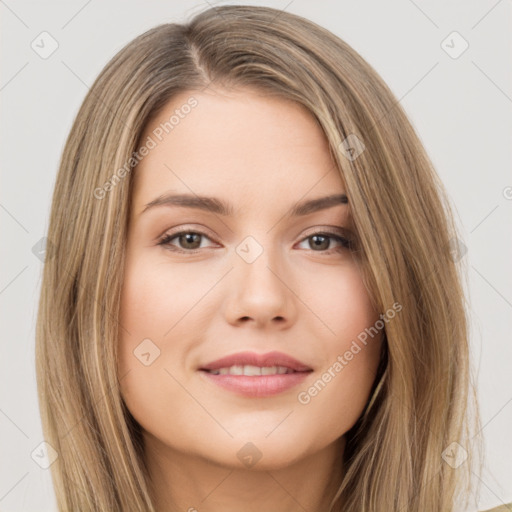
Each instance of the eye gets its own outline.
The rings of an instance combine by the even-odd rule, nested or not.
[[[157,244],[167,248],[173,251],[185,253],[194,253],[206,247],[202,243],[203,239],[212,240],[207,234],[200,231],[187,230],[178,232],[165,234]],[[345,250],[354,250],[354,242],[349,238],[330,232],[315,232],[303,239],[300,244],[309,241],[307,249],[317,252],[328,254]],[[336,247],[332,247],[333,241],[339,245]]]
[[[158,244],[166,247],[172,250],[180,252],[187,252],[192,253],[201,248],[205,248],[201,244],[202,238],[210,239],[206,234],[198,231],[183,231],[172,234],[166,234],[159,240]],[[171,242],[176,239],[178,247]]]
[[[338,234],[327,232],[318,232],[310,235],[302,240],[301,244],[309,240],[308,248],[316,252],[322,252],[328,254],[336,251],[337,252],[348,249],[351,250],[355,247],[353,241]],[[339,244],[338,247],[331,247],[333,239]]]

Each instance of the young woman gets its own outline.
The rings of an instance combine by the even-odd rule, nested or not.
[[[451,511],[470,502],[469,476],[480,445],[470,432],[472,402],[464,296],[459,269],[458,241],[451,211],[438,178],[414,130],[396,99],[371,66],[338,37],[301,17],[265,7],[225,6],[204,11],[187,24],[163,24],[137,37],[112,59],[95,82],[78,113],[65,148],[55,188],[48,237],[55,251],[45,264],[37,331],[37,368],[44,436],[59,456],[51,467],[60,510],[129,511],[342,511],[346,512]]]

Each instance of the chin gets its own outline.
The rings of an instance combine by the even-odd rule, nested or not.
[[[222,445],[222,451],[213,453],[206,457],[213,462],[226,467],[262,471],[266,471],[284,469],[297,462],[308,455],[309,443],[304,439],[296,439],[284,431],[280,437],[274,433],[269,436],[265,433],[258,432],[253,435],[247,431],[243,437],[236,436],[225,444]]]

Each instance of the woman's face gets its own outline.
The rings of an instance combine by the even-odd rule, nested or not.
[[[187,92],[175,97],[149,125],[142,139],[148,151],[137,167],[133,193],[120,317],[119,368],[122,395],[131,413],[143,429],[145,441],[160,453],[189,455],[227,466],[270,468],[282,467],[326,449],[339,449],[345,433],[363,412],[377,369],[381,344],[380,335],[361,343],[357,337],[378,320],[380,314],[372,308],[353,247],[356,242],[348,207],[339,196],[335,200],[304,205],[310,201],[346,193],[319,125],[305,109],[295,103],[242,89],[234,91]],[[210,366],[217,360],[242,354],[240,358]],[[208,366],[221,372],[217,375],[204,370]],[[286,357],[301,364],[295,367]]]

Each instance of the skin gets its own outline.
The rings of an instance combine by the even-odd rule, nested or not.
[[[193,95],[199,104],[141,161],[135,171],[121,307],[118,371],[121,377],[121,393],[130,412],[142,427],[146,458],[157,510],[162,511],[325,511],[343,475],[342,457],[346,434],[364,410],[376,374],[382,339],[375,337],[307,404],[299,403],[298,393],[307,389],[348,350],[357,336],[379,318],[363,282],[357,254],[337,241],[335,235],[356,237],[348,205],[341,204],[297,218],[287,214],[295,202],[347,192],[330,156],[325,136],[312,115],[298,104],[247,89],[209,90],[191,91],[175,96],[147,127],[143,141]],[[197,368],[221,357],[246,350],[261,353],[276,350],[289,354],[314,369],[299,386],[268,398],[244,397],[210,383]],[[161,205],[141,212],[150,201],[167,192],[213,196],[231,203],[235,214],[228,216],[180,206]],[[247,236],[253,236],[264,252],[250,264],[235,251]],[[147,367],[134,354],[142,340],[149,338],[161,352]],[[201,231],[207,235],[192,242],[175,237],[169,245],[184,252],[177,252],[157,243],[166,233]],[[254,452],[253,443],[262,457],[250,468],[236,455],[241,448]],[[311,235],[331,229],[336,234],[315,246]]]

